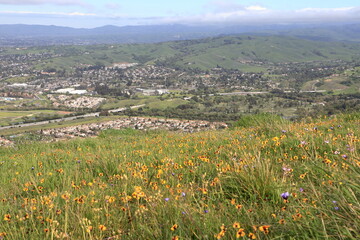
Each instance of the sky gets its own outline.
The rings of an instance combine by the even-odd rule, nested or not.
[[[0,24],[32,24],[65,26],[79,28],[92,28],[107,25],[114,25],[118,26],[135,25],[176,24],[201,25],[227,24],[231,25],[238,24],[248,25],[255,24],[290,24],[295,23],[299,24],[330,23],[360,23],[360,0],[300,0],[296,1],[288,0],[181,0],[174,1],[168,0],[45,0],[0,0]]]

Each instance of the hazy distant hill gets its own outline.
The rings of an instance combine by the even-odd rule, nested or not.
[[[349,61],[360,58],[360,43],[330,42],[322,42],[284,36],[265,36],[243,35],[234,35],[199,39],[146,44],[134,44],[79,46],[58,46],[30,48],[23,50],[8,49],[0,54],[7,54],[14,53],[18,54],[27,53],[35,53],[44,52],[48,53],[61,54],[62,57],[43,59],[41,63],[37,63],[37,68],[42,69],[49,67],[59,69],[69,69],[75,66],[83,64],[109,66],[117,62],[135,62],[143,64],[156,64],[173,68],[181,68],[186,69],[191,68],[210,69],[218,66],[229,69],[241,69],[245,66],[249,66],[260,65],[266,68],[269,63],[299,62],[316,61],[343,60]]]
[[[254,26],[196,26],[174,25],[133,26],[118,27],[116,26],[106,26],[90,29],[82,29],[66,27],[34,25],[0,25],[0,45],[6,46],[41,45],[72,44],[104,44],[127,43],[148,43],[178,40],[197,39],[201,38],[244,33],[248,33],[260,35],[278,35],[293,36],[308,39],[326,41],[347,41],[360,42],[360,24],[354,25],[328,26],[312,26],[290,25],[284,26],[276,25]]]

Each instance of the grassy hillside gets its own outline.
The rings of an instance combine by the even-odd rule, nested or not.
[[[356,239],[360,238],[359,197],[359,113],[330,119],[309,120],[302,123],[291,123],[273,116],[263,115],[241,120],[236,129],[188,134],[169,132],[143,132],[132,130],[108,130],[95,138],[43,144],[35,143],[0,149],[1,186],[0,193],[0,213],[1,217],[0,236],[10,239],[232,239]]]
[[[184,67],[207,69],[213,68],[219,66],[225,68],[248,69],[249,66],[253,66],[252,62],[269,62],[273,63],[292,62],[321,61],[338,60],[350,60],[358,58],[360,54],[360,44],[329,42],[322,42],[306,40],[297,38],[277,36],[249,36],[239,35],[195,40],[181,41],[152,44],[97,45],[91,46],[61,46],[29,48],[25,50],[20,50],[8,49],[1,54],[17,54],[42,52],[47,53],[62,54],[62,57],[56,57],[37,63],[36,68],[43,69],[48,67],[59,69],[69,69],[74,66],[81,66],[84,64],[96,65],[97,64],[108,66],[118,62],[135,62],[147,64],[152,64],[156,62],[162,65]],[[261,68],[266,69],[266,64]]]
[[[288,62],[320,61],[337,59],[350,60],[355,56],[359,56],[360,52],[360,45],[356,45],[340,43],[330,43],[310,41],[296,38],[273,36],[269,37],[253,36],[244,36],[234,37],[231,36],[227,37],[208,39],[195,43],[197,41],[188,41],[194,44],[184,47],[187,50],[180,50],[189,53],[184,58],[182,63],[192,62],[196,67],[207,68],[215,67],[218,65],[225,68],[238,68],[245,63],[249,61],[271,62],[275,63]],[[175,44],[174,48],[180,47]]]

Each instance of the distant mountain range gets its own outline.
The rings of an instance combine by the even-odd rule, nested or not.
[[[196,26],[174,25],[133,26],[118,27],[116,26],[106,26],[90,29],[80,29],[67,27],[34,25],[0,25],[0,46],[23,46],[69,44],[104,44],[127,43],[151,43],[168,41],[196,39],[216,36],[238,34],[269,35],[277,35],[290,36],[313,40],[324,41],[335,41],[360,42],[360,24],[349,24],[347,25],[319,25],[315,26],[303,25],[275,25],[253,26]]]

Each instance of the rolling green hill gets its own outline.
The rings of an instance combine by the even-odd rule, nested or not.
[[[84,64],[95,65],[103,65],[108,66],[117,62],[136,62],[144,64],[157,64],[174,67],[209,69],[219,66],[228,69],[233,68],[240,69],[246,66],[257,64],[264,65],[268,63],[302,62],[313,61],[345,60],[349,61],[360,57],[360,44],[351,43],[329,42],[323,42],[307,40],[292,37],[276,36],[253,36],[240,35],[236,36],[227,36],[211,38],[150,44],[97,45],[91,46],[58,46],[29,48],[25,50],[20,50],[8,49],[0,54],[10,54],[37,53],[42,52],[47,53],[62,54],[62,56],[49,59],[42,60],[41,63],[37,63],[36,68],[43,69],[47,67],[53,67],[57,69],[69,69],[74,66],[80,66]]]

